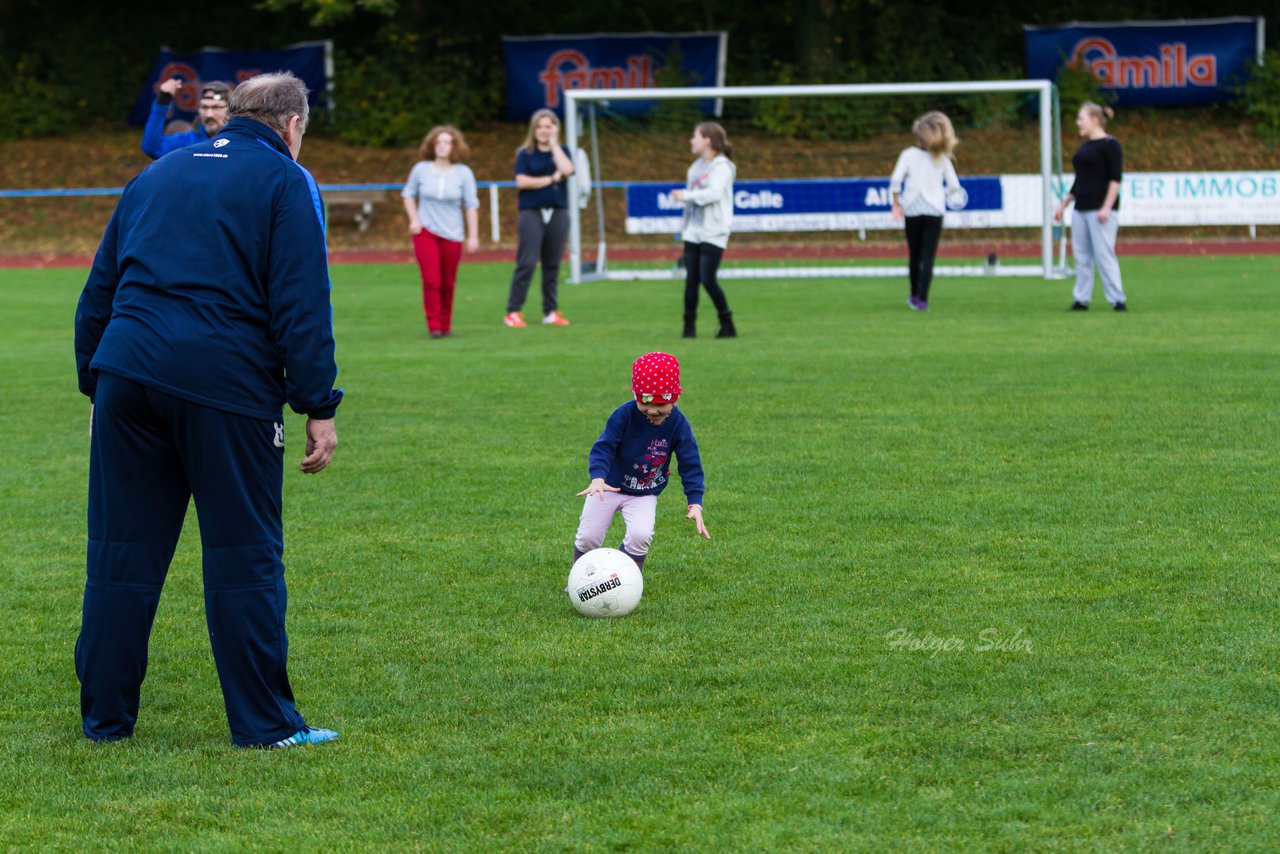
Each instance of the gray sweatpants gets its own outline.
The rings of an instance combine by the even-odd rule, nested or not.
[[[1117,211],[1112,211],[1105,223],[1099,222],[1098,211],[1073,211],[1071,226],[1072,245],[1076,272],[1076,283],[1074,289],[1074,300],[1078,303],[1089,304],[1093,293],[1095,267],[1101,279],[1106,299],[1112,306],[1127,301],[1122,286],[1120,269],[1115,249],[1119,224]]]
[[[555,208],[548,221],[544,221],[541,210],[520,210],[518,220],[518,237],[516,266],[511,283],[507,308],[508,313],[521,311],[536,267],[540,260],[542,268],[542,308],[544,316],[558,309],[558,274],[569,230],[569,219],[565,208]]]

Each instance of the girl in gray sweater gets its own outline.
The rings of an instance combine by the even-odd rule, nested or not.
[[[430,338],[452,336],[452,315],[457,272],[464,243],[468,252],[478,251],[478,198],[474,173],[464,162],[469,151],[461,131],[452,126],[437,126],[427,134],[419,150],[421,160],[414,165],[403,189],[402,195],[422,279],[423,307]]]
[[[685,189],[672,191],[673,198],[684,203],[683,238],[686,279],[683,338],[696,338],[696,316],[701,287],[705,287],[717,310],[720,322],[717,338],[736,338],[736,330],[725,293],[718,283],[717,274],[731,232],[733,213],[733,184],[737,171],[731,159],[732,148],[722,126],[714,122],[702,122],[697,125],[690,140],[691,152],[698,157],[688,170]]]

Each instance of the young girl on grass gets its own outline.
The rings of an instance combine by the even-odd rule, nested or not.
[[[430,338],[452,337],[452,319],[457,273],[464,245],[467,252],[478,252],[478,198],[474,173],[465,163],[469,150],[462,132],[453,125],[433,127],[425,137],[419,149],[420,160],[413,167],[402,193],[415,253],[421,273],[424,314]]]
[[[677,358],[657,351],[638,358],[632,366],[634,400],[623,404],[612,413],[589,455],[590,486],[576,495],[586,498],[574,545],[574,562],[588,551],[601,547],[616,512],[621,514],[627,526],[621,549],[642,568],[652,542],[656,516],[657,497],[667,485],[672,455],[678,457],[678,470],[689,506],[686,518],[694,520],[697,533],[710,540],[702,515],[704,480],[698,447],[687,418],[674,405],[682,392]]]
[[[910,295],[907,303],[912,310],[927,310],[935,257],[941,234],[948,197],[961,195],[960,183],[952,161],[953,151],[958,142],[950,120],[941,112],[931,111],[918,118],[912,128],[915,144],[901,151],[890,180],[893,218],[904,222],[909,254]]]
[[[736,330],[727,298],[718,282],[717,273],[730,236],[733,214],[733,184],[737,170],[731,159],[732,148],[722,126],[714,122],[702,122],[696,126],[690,140],[691,151],[697,158],[688,170],[685,189],[672,191],[673,200],[684,203],[682,231],[686,277],[683,338],[696,338],[696,316],[701,287],[705,287],[717,310],[720,322],[717,338],[736,338]]]

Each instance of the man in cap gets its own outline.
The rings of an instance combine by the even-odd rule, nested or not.
[[[191,130],[165,135],[164,129],[169,106],[177,92],[185,85],[180,78],[174,77],[161,83],[144,130],[141,146],[144,152],[155,159],[171,152],[215,137],[228,122],[228,104],[231,87],[222,81],[209,81],[200,86],[197,122]]]

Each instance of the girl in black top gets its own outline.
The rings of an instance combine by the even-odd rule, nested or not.
[[[1114,115],[1112,109],[1086,101],[1078,111],[1076,123],[1083,142],[1072,158],[1075,179],[1071,189],[1054,213],[1054,220],[1059,222],[1065,208],[1075,201],[1071,230],[1076,269],[1076,281],[1072,311],[1088,310],[1092,294],[1095,268],[1102,281],[1106,298],[1116,311],[1127,311],[1127,306],[1115,249],[1118,230],[1119,193],[1123,170],[1123,152],[1120,143],[1105,131],[1106,120]]]

